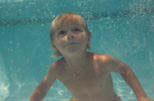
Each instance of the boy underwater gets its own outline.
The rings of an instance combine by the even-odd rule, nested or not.
[[[121,61],[107,54],[100,54],[89,52],[88,53],[86,49],[90,49],[90,45],[91,33],[88,29],[88,27],[86,23],[83,18],[79,15],[74,13],[63,13],[55,18],[51,24],[50,31],[50,38],[51,44],[55,52],[53,56],[58,57],[58,56],[62,56],[62,58],[56,61],[49,67],[47,75],[46,75],[42,81],[35,90],[32,95],[30,99],[30,101],[42,101],[49,89],[57,79],[63,83],[68,90],[69,90],[73,97],[70,101],[122,101],[114,91],[111,73],[112,72],[120,73],[123,78],[128,85],[132,88],[135,94],[138,101],[152,101],[152,100],[148,98],[137,78],[133,72],[130,67]]]

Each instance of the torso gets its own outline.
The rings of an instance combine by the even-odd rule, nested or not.
[[[92,53],[89,53],[89,58],[90,56],[89,63],[82,71],[78,71],[70,72],[66,69],[63,67],[65,67],[64,63],[64,59],[61,59],[60,67],[56,67],[58,68],[60,72],[58,74],[58,78],[67,88],[71,93],[74,98],[80,101],[103,101],[101,100],[108,101],[112,101],[112,100],[114,97],[115,92],[114,94],[113,84],[111,76],[109,69],[109,64],[106,57],[105,56],[107,55],[100,55]]]

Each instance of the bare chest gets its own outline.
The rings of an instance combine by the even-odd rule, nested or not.
[[[83,71],[68,72],[70,73],[66,72],[64,72],[62,76],[60,76],[59,80],[69,89],[67,90],[73,91],[77,91],[82,89],[82,91],[89,92],[89,90],[92,90],[94,93],[94,91],[98,92],[98,90],[103,89],[108,81],[109,79],[109,74],[105,69],[104,71],[100,69],[98,70],[91,69],[87,69]]]

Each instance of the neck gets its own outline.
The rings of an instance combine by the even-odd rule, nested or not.
[[[85,53],[75,56],[69,57],[65,56],[64,58],[68,66],[68,68],[73,69],[77,69],[78,67],[82,68],[85,67],[88,62],[88,52],[85,52]],[[74,68],[71,68],[72,67]]]

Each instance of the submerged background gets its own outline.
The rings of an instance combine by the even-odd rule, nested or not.
[[[154,32],[154,0],[125,0],[121,1],[109,0],[66,0],[68,1],[60,0],[0,0],[0,101],[28,101],[30,95],[46,74],[49,66],[58,58],[52,58],[50,57],[53,52],[49,39],[49,27],[52,20],[58,15],[65,12],[74,12],[80,14],[86,21],[92,34],[92,48],[92,52],[102,53],[106,53],[110,54],[119,59],[123,61],[131,67],[137,76],[141,83],[144,89],[149,97],[154,99]],[[114,84],[115,90],[121,98],[125,101],[136,101],[135,95],[131,89],[127,85],[124,81],[119,74],[112,73]],[[57,80],[51,88],[44,101],[67,101],[72,96],[65,87]]]

